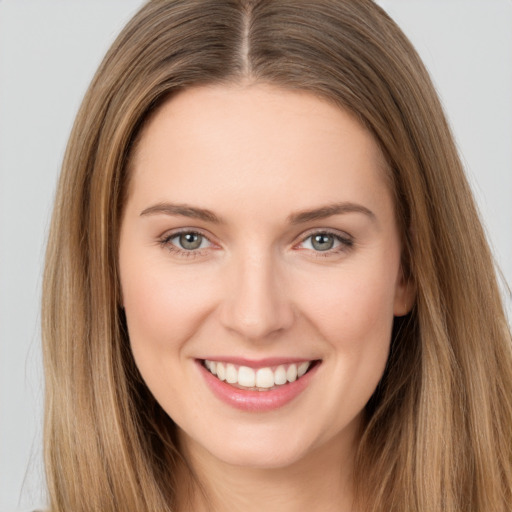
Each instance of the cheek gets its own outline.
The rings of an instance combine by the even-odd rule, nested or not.
[[[334,345],[344,345],[349,348],[353,345],[354,350],[362,349],[367,344],[381,343],[388,344],[393,320],[393,311],[395,287],[395,278],[390,272],[379,271],[378,265],[373,267],[355,268],[347,268],[334,275],[332,273],[323,280],[317,278],[307,282],[304,288],[308,291],[303,296],[304,310],[309,312],[309,319],[323,335],[328,340]]]
[[[127,265],[121,268],[121,278],[123,298],[131,349],[137,367],[143,379],[153,395],[160,404],[175,421],[179,421],[181,413],[194,404],[195,396],[190,396],[183,402],[183,382],[186,377],[186,364],[188,342],[195,334],[204,317],[208,315],[208,297],[212,296],[209,280],[203,280],[201,284],[188,273],[175,268],[171,273],[168,265],[157,262],[149,263],[146,260],[143,271],[137,270],[137,265]],[[199,404],[191,409],[201,410]]]
[[[329,346],[329,354],[325,361],[329,366],[329,374],[333,378],[330,388],[332,392],[324,397],[326,410],[330,410],[333,435],[340,424],[344,425],[359,414],[374,392],[383,374],[389,353],[393,320],[394,278],[379,270],[371,271],[367,268],[360,272],[353,268],[348,273],[340,272],[336,279],[332,277],[324,282],[318,279],[308,283],[308,303],[304,302],[304,311],[308,311],[308,320]]]
[[[153,358],[157,360],[164,357],[166,353],[174,355],[194,333],[203,318],[209,314],[209,298],[212,294],[209,280],[201,280],[187,272],[169,266],[161,262],[145,262],[139,266],[135,257],[131,261],[125,261],[121,268],[121,281],[124,305],[132,350],[139,366],[146,359]]]

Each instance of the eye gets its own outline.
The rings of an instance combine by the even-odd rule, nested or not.
[[[172,240],[176,239],[176,241],[182,249],[189,250],[194,250],[202,248],[206,239],[199,233],[190,232],[188,233],[182,233],[176,236],[171,239]]]
[[[189,254],[201,251],[203,249],[209,248],[212,244],[203,234],[193,231],[182,231],[182,232],[171,234],[164,237],[160,242],[164,246],[172,252],[184,254]]]
[[[308,236],[299,244],[302,249],[308,249],[317,252],[333,253],[340,252],[353,246],[353,241],[348,236],[344,236],[326,231],[321,232],[316,232]]]
[[[330,234],[324,233],[313,235],[309,237],[312,248],[318,251],[325,251],[329,250],[333,248],[336,241],[334,236]]]

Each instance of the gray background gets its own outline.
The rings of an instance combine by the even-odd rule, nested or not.
[[[15,512],[44,504],[43,473],[41,464],[42,386],[39,320],[40,285],[45,241],[57,175],[70,129],[82,96],[102,56],[117,33],[142,2],[137,0],[4,0],[0,2],[0,512]],[[512,0],[381,0],[382,4],[402,27],[420,52],[432,74],[446,108],[498,261],[509,283],[512,275]]]

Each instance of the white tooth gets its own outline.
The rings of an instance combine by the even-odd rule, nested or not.
[[[274,375],[273,371],[269,368],[260,368],[256,373],[256,387],[266,388],[270,388],[274,386]]]
[[[228,364],[227,363],[225,377],[226,375],[226,382],[230,383],[231,384],[236,383],[238,380],[238,373],[235,366],[232,364]]]
[[[252,368],[241,366],[238,373],[238,382],[241,386],[248,387],[255,387],[255,372]]]
[[[310,365],[310,362],[303,362],[298,366],[297,375],[299,378],[303,376],[307,371]]]
[[[216,367],[216,373],[218,378],[222,381],[224,381],[226,376],[225,374],[226,374],[225,368],[223,363],[219,362],[217,362]]]
[[[286,371],[285,366],[281,365],[275,370],[274,375],[274,381],[275,385],[282,385],[286,383],[287,381]]]
[[[296,364],[292,364],[288,367],[287,374],[287,380],[290,382],[294,382],[297,378],[297,366]]]
[[[204,363],[206,367],[211,373],[215,375],[216,373],[216,364],[214,361],[206,360],[205,359]]]

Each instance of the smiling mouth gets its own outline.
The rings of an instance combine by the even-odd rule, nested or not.
[[[301,378],[317,364],[321,361],[316,360],[308,361],[297,363],[284,364],[273,367],[264,367],[256,369],[245,366],[241,366],[226,362],[207,360],[202,360],[202,364],[212,375],[216,376],[219,380],[227,383],[238,389],[254,391],[269,391],[280,388]]]

